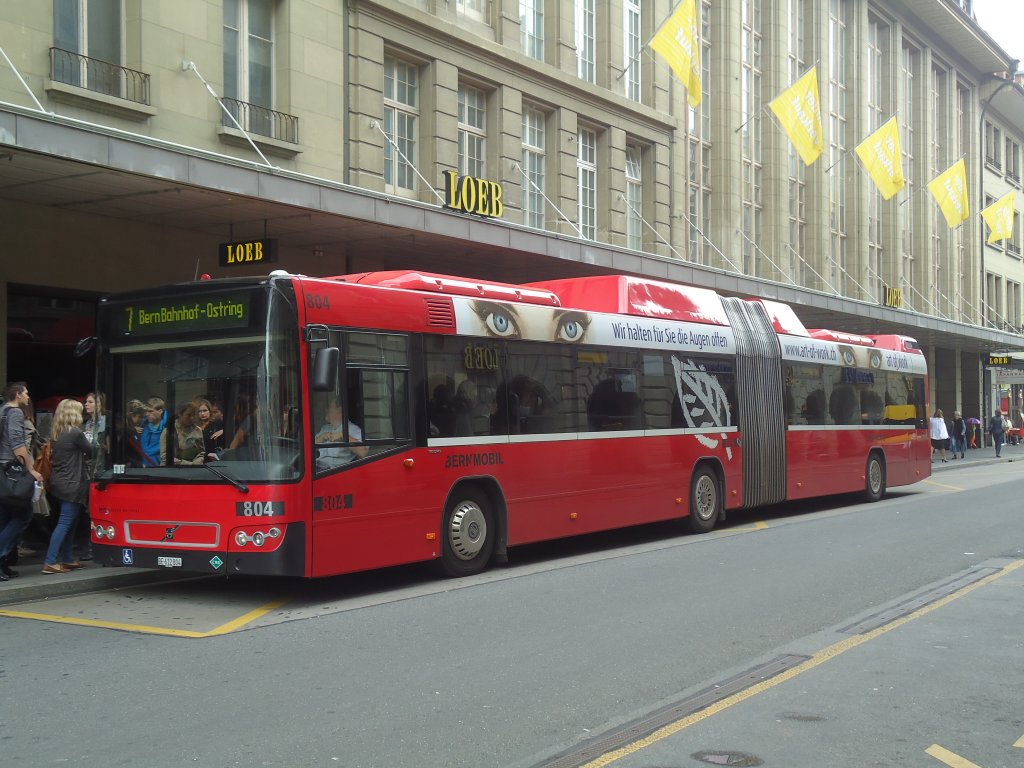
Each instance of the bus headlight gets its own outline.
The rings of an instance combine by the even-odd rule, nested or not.
[[[265,540],[265,534],[257,530],[252,536],[252,541],[255,546],[260,547],[264,546]]]
[[[115,530],[112,525],[108,525],[106,529],[106,534],[108,538],[112,540],[115,535]]]
[[[100,525],[96,525],[93,529],[94,534],[98,540],[102,540],[105,536],[105,532],[104,528]]]
[[[243,531],[238,531],[235,536],[236,544],[241,547],[246,545],[248,538],[247,534]]]

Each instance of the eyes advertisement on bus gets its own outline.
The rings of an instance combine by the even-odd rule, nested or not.
[[[215,294],[192,298],[179,298],[109,307],[109,319],[110,331],[117,337],[134,337],[227,330],[248,327],[251,317],[251,293],[236,292],[228,294]]]
[[[788,361],[814,363],[872,370],[887,370],[924,375],[926,371],[926,363],[923,355],[908,354],[904,352],[857,346],[803,337],[779,335],[783,359]]]
[[[623,316],[527,304],[510,304],[488,300],[453,297],[457,329],[460,334],[513,340],[517,339],[649,349],[672,349],[687,353],[732,355],[736,350],[732,329],[724,326],[638,316]]]

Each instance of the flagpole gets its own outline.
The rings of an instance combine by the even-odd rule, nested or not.
[[[820,63],[820,59],[816,59],[812,65],[808,67],[792,82],[779,95],[792,86]],[[771,102],[767,105],[763,105],[761,109],[741,124],[734,132],[737,133],[751,121],[756,117],[759,117],[766,107],[770,106]]]
[[[844,151],[834,163],[826,169],[825,173],[831,172],[832,168],[844,159],[845,155],[854,150],[864,141],[860,142],[854,147]],[[895,112],[880,123],[875,129],[870,132],[868,138],[895,117],[897,113]]]
[[[616,81],[621,80],[632,67],[639,59],[644,52],[646,50],[665,24],[672,16],[684,0],[680,1],[657,27],[655,31],[639,49],[637,53],[633,56],[616,78]]]

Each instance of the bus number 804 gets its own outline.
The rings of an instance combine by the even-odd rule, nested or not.
[[[243,517],[272,517],[284,515],[284,502],[262,501],[247,501],[243,502],[236,502],[236,516]]]

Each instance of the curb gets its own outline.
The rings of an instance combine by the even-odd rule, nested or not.
[[[92,566],[66,574],[43,575],[40,571],[41,565],[37,563],[26,563],[15,567],[21,575],[0,585],[0,606],[16,603],[57,598],[117,587],[157,583],[181,578],[182,574],[161,570]]]

